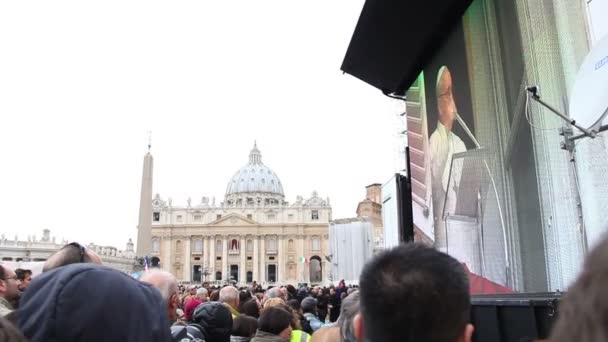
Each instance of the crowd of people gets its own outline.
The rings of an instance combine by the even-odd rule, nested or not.
[[[0,341],[88,341],[129,341],[284,342],[349,342],[360,341],[381,342],[396,341],[469,342],[473,340],[474,328],[470,323],[471,304],[467,273],[456,259],[433,248],[417,243],[404,244],[376,255],[363,269],[358,287],[348,286],[342,280],[336,287],[280,286],[265,289],[256,284],[241,288],[228,285],[221,288],[204,284],[197,286],[179,284],[171,273],[155,269],[136,279],[102,265],[101,259],[92,251],[76,243],[65,246],[46,261],[42,274],[32,277],[31,271],[0,266]],[[550,340],[556,342],[577,340],[583,342],[608,341],[608,300],[604,290],[608,280],[608,238],[591,252],[586,261],[583,272],[560,304],[560,315]]]

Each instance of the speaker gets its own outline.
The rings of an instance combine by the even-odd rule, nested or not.
[[[404,94],[426,64],[434,55],[437,49],[443,44],[470,4],[471,0],[366,0],[340,69],[362,80],[386,93]]]
[[[400,174],[396,174],[396,189],[397,205],[398,227],[399,243],[408,242],[413,242],[414,240],[413,218],[412,213],[412,202],[410,178]]]
[[[521,294],[489,295],[482,295],[472,296],[471,320],[475,328],[473,338],[474,342],[490,341],[503,342],[513,342],[532,341],[549,338],[552,327],[557,318],[558,308],[561,293],[523,293]]]

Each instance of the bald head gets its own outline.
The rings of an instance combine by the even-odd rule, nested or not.
[[[237,309],[239,305],[239,293],[237,289],[235,287],[231,286],[226,286],[220,290],[219,297],[219,301],[226,304],[230,305],[233,309]]]
[[[332,342],[341,340],[340,333],[340,328],[336,326],[332,326],[328,327],[323,327],[314,332],[312,336],[311,342]]]
[[[92,250],[76,243],[71,243],[63,247],[58,251],[50,256],[46,261],[43,267],[43,273],[59,267],[71,264],[80,263],[87,263],[102,264],[101,258]]]
[[[179,300],[178,289],[178,284],[176,278],[171,273],[160,270],[156,270],[144,273],[140,280],[150,284],[159,290],[164,301],[167,303],[168,315],[170,321],[174,321],[177,317],[177,309]]]

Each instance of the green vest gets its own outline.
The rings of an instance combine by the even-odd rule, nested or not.
[[[292,329],[290,342],[310,342],[311,340],[311,336],[305,332],[304,332],[300,330],[293,330]]]

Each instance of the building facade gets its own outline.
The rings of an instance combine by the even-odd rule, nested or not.
[[[272,170],[262,163],[261,153],[255,144],[249,155],[249,162],[235,173],[228,183],[223,201],[219,204],[205,196],[196,205],[188,198],[186,206],[174,205],[170,197],[166,200],[157,194],[152,200],[151,249],[152,263],[172,273],[182,282],[233,282],[245,284],[255,281],[263,285],[308,283],[317,284],[327,283],[328,226],[332,213],[329,199],[322,199],[315,191],[308,199],[298,195],[294,203],[286,202],[281,181]]]
[[[43,262],[51,255],[67,244],[69,241],[56,242],[55,238],[50,236],[50,230],[44,228],[42,237],[38,239],[34,236],[29,236],[27,240],[20,240],[16,237],[12,240],[7,239],[4,235],[0,238],[0,260],[4,263],[10,263],[14,266],[19,267],[20,263]],[[132,242],[130,238],[125,250],[120,250],[115,247],[109,246],[102,246],[92,243],[85,246],[94,251],[101,257],[103,264],[109,267],[114,268],[126,273],[132,273],[135,262],[135,255]]]

